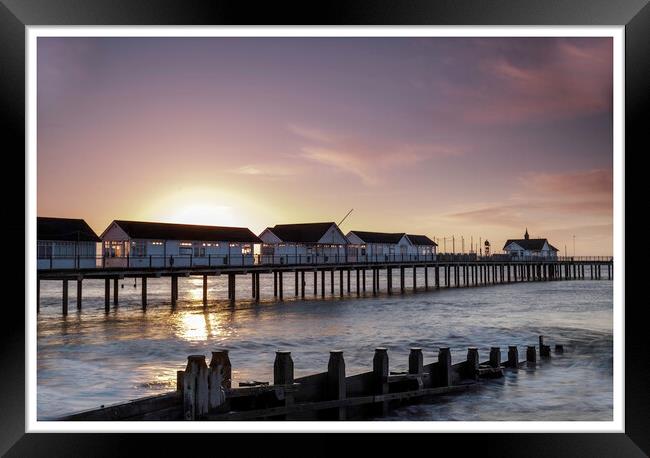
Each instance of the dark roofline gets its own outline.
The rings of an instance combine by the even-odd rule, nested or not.
[[[93,242],[101,242],[101,240],[85,220],[76,218],[42,217],[37,215],[37,240]]]
[[[335,222],[315,222],[312,223],[278,224],[267,229],[284,243],[317,243],[327,232],[334,225],[347,244],[347,238]]]
[[[251,231],[247,228],[241,227],[215,226],[188,224],[156,222],[121,220],[114,220],[102,234],[102,238],[114,223],[132,238],[144,239],[179,240],[210,241],[262,243],[262,241]]]
[[[407,234],[406,234],[413,244],[413,245],[420,246],[438,246],[438,244],[425,235]],[[417,240],[419,243],[414,242]]]
[[[348,232],[354,234],[365,243],[374,243],[393,244],[397,244],[407,233],[388,233],[382,232],[364,231],[352,230]]]
[[[550,249],[556,251],[560,251],[552,245],[551,245],[547,238],[538,238],[532,239],[508,239],[505,243],[502,249],[504,250],[510,243],[515,243],[519,245],[526,250],[532,249],[526,246],[526,245],[530,246],[533,242],[541,242],[543,248],[544,243],[548,244]]]

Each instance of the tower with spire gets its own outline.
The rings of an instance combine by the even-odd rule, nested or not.
[[[527,227],[526,227],[523,239],[508,239],[504,245],[503,250],[504,252],[512,257],[519,258],[556,258],[558,250],[544,238],[537,238],[531,239]]]

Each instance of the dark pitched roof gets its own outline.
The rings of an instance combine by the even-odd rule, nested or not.
[[[201,241],[247,242],[254,243],[261,243],[261,240],[247,228],[197,225],[165,223],[116,220],[114,222],[128,234],[130,238],[149,239],[178,240]]]
[[[541,251],[545,243],[547,243],[547,239],[508,239],[505,243],[503,249],[505,249],[509,244],[514,242],[520,246],[525,250],[536,251]],[[549,247],[554,251],[558,251],[558,250],[549,243]]]
[[[322,222],[320,223],[284,224],[274,226],[268,229],[284,242],[299,243],[316,243],[322,238],[332,225],[336,224],[333,222]]]
[[[52,217],[37,217],[37,240],[43,240],[66,241],[82,241],[101,242],[101,240],[97,235],[83,219],[56,218]]]
[[[356,231],[349,231],[354,234],[362,240],[363,242],[368,243],[396,244],[407,234],[403,233],[384,233],[380,232]]]
[[[407,236],[411,241],[414,245],[418,245],[423,246],[421,245],[432,246],[438,246],[435,242],[428,237],[424,235],[421,235],[407,234]]]

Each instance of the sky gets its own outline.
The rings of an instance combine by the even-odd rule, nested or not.
[[[612,38],[241,38],[39,37],[37,47],[37,203],[39,216],[84,218],[99,235],[113,219],[124,219],[248,227],[258,234],[266,227],[284,223],[338,221],[354,208],[341,227],[343,231],[358,230],[427,234],[450,252],[453,238],[458,252],[488,238],[497,253],[507,238],[521,238],[527,227],[531,237],[546,238],[563,253],[579,255],[612,255],[613,118],[612,113]]]

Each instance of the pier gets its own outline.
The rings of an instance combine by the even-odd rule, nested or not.
[[[370,293],[376,295],[382,292],[390,295],[447,288],[475,287],[525,282],[613,279],[613,257],[571,257],[519,259],[502,256],[479,257],[466,255],[439,255],[435,257],[417,256],[398,257],[359,260],[353,259],[328,259],[327,262],[306,264],[297,258],[292,264],[271,259],[257,258],[249,264],[230,258],[228,264],[195,263],[191,258],[165,259],[161,267],[155,267],[153,259],[149,259],[150,267],[139,262],[132,266],[129,259],[115,267],[106,267],[107,259],[98,259],[94,268],[43,269],[37,270],[37,311],[40,311],[40,281],[62,281],[62,314],[68,314],[68,289],[70,280],[76,282],[77,290],[76,302],[77,310],[82,310],[83,281],[87,279],[104,280],[104,303],[106,313],[119,304],[118,281],[127,278],[140,279],[142,292],[141,305],[144,311],[147,307],[147,278],[170,278],[170,303],[173,308],[177,306],[179,278],[197,276],[202,278],[203,304],[208,305],[208,283],[211,278],[227,276],[227,300],[233,303],[237,300],[236,287],[238,278],[248,278],[251,300],[258,303],[261,299],[261,281],[273,281],[273,298],[282,302],[287,293],[300,298],[314,297],[356,297]],[[305,278],[309,275],[313,276],[313,291],[307,291]],[[285,291],[287,277],[293,278],[293,290]],[[406,271],[411,271],[411,285],[406,284]]]
[[[465,361],[453,364],[449,347],[440,347],[435,361],[424,364],[422,348],[412,347],[402,370],[390,371],[388,349],[381,347],[376,348],[372,360],[372,370],[351,376],[346,375],[344,352],[340,350],[331,350],[326,372],[295,378],[293,360],[290,351],[276,351],[273,369],[273,381],[242,381],[237,388],[232,388],[232,366],[227,349],[215,349],[208,365],[205,355],[189,355],[185,370],[177,372],[177,387],[176,391],[67,415],[57,419],[63,421],[150,420],[222,421],[249,420],[360,420],[385,416],[391,409],[408,403],[433,401],[439,395],[459,394],[471,389],[479,388],[482,380],[501,377],[505,371],[534,370],[538,363],[551,357],[550,346],[539,336],[539,345],[525,345],[525,360],[519,357],[519,346],[511,345],[504,354],[500,347],[491,347],[488,359],[482,361],[477,347],[468,347]],[[555,354],[565,353],[563,345],[555,344]]]

